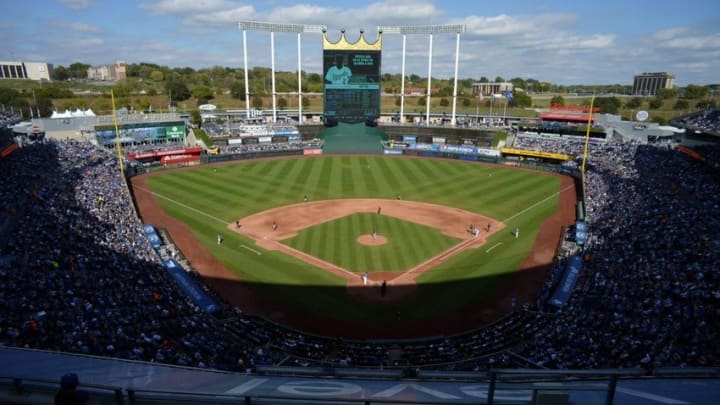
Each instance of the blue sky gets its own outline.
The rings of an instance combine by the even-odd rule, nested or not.
[[[348,40],[355,41],[362,28],[369,42],[377,38],[377,26],[466,24],[466,32],[461,35],[458,77],[478,79],[483,76],[493,79],[497,76],[531,78],[561,84],[632,84],[632,75],[644,72],[669,71],[675,74],[679,85],[720,83],[720,4],[717,0],[655,1],[636,0],[572,1],[515,0],[489,1],[380,0],[375,2],[308,0],[302,2],[279,0],[123,0],[32,0],[3,2],[0,24],[0,60],[42,61],[66,66],[77,61],[94,65],[123,60],[129,63],[147,62],[172,66],[208,67],[217,66],[243,67],[242,34],[235,23],[239,20],[325,25],[330,39],[337,39],[342,28],[346,29]],[[455,35],[434,35],[432,71],[434,77],[452,78],[455,56]],[[427,77],[429,36],[425,35],[408,35],[406,52],[406,73]],[[276,70],[297,71],[297,34],[274,33]],[[270,66],[270,33],[248,31],[248,66]],[[309,72],[321,72],[322,56],[321,34],[302,34],[302,69]],[[382,72],[400,73],[402,36],[384,34]]]

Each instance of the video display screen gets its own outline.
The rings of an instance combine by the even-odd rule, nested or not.
[[[325,50],[324,55],[324,113],[327,118],[332,118],[339,122],[355,123],[379,117],[380,113],[380,75],[381,55],[380,51],[340,50]]]
[[[155,142],[165,140],[181,140],[185,135],[185,126],[183,122],[175,123],[139,124],[127,124],[119,126],[119,137],[121,143],[132,143]],[[116,135],[114,126],[96,126],[95,130],[96,138],[100,144],[112,144],[116,142]]]

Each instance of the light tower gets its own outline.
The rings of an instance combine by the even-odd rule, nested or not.
[[[429,35],[428,59],[428,78],[426,104],[426,125],[430,124],[430,108],[431,86],[432,60],[432,56],[433,34],[445,34],[456,33],[456,45],[454,71],[453,97],[451,123],[454,127],[456,120],[457,80],[459,57],[459,50],[460,34],[465,32],[465,25],[428,25],[426,26],[379,26],[378,31],[387,34],[402,34],[401,92],[400,119],[404,123],[404,88],[405,66],[406,44],[406,35],[411,34],[425,34]]]
[[[297,64],[298,78],[298,120],[302,124],[302,98],[301,75],[301,33],[322,33],[326,28],[326,26],[298,24],[288,24],[250,21],[238,21],[238,28],[242,30],[243,34],[243,48],[244,68],[245,90],[246,114],[248,119],[250,115],[249,88],[248,76],[246,31],[250,30],[270,32],[271,46],[271,77],[272,89],[271,87],[272,99],[273,122],[274,124],[277,120],[275,77],[275,65],[274,32],[297,33],[298,60]]]

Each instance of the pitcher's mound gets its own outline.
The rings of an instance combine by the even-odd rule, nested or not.
[[[366,235],[361,235],[356,239],[357,243],[365,245],[376,246],[386,244],[389,240],[385,237],[380,235],[376,235],[374,239],[371,234],[364,234]]]

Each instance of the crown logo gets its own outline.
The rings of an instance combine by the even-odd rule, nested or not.
[[[356,42],[352,43],[347,40],[345,33],[345,29],[342,29],[340,38],[337,42],[333,42],[328,38],[326,30],[323,30],[323,50],[373,50],[380,51],[382,46],[382,32],[378,32],[378,37],[374,43],[368,43],[364,35],[364,31],[360,29],[360,34],[359,38]]]

